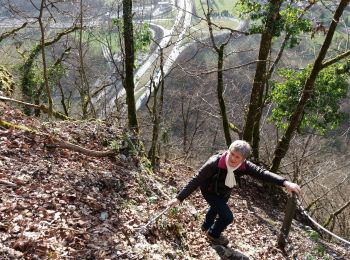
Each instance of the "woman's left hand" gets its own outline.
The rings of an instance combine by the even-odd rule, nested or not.
[[[298,194],[299,195],[301,191],[301,189],[299,185],[298,184],[287,181],[283,181],[285,182],[283,184],[286,189],[290,192],[294,192]]]

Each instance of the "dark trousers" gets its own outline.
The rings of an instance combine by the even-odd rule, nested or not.
[[[215,238],[219,238],[221,234],[227,226],[233,222],[233,214],[228,205],[227,204],[229,197],[225,198],[221,196],[214,193],[205,192],[201,190],[203,196],[210,206],[206,214],[204,223],[203,224],[203,228],[208,229],[208,233]]]

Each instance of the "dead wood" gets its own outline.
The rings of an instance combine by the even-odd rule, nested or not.
[[[46,147],[51,148],[59,148],[66,149],[84,154],[89,156],[96,157],[106,157],[116,155],[117,152],[113,150],[99,151],[87,149],[78,145],[73,144],[68,142],[55,140],[57,141],[51,144],[46,144]]]
[[[49,110],[47,106],[43,104],[39,105],[37,105],[29,103],[14,99],[2,96],[0,96],[0,100],[4,101],[8,101],[20,104],[38,109],[47,114],[49,113]],[[55,118],[63,120],[69,120],[70,118],[63,114],[59,112],[55,111],[53,111],[52,114]]]

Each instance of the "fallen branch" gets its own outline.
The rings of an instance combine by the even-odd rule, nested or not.
[[[2,126],[8,129],[12,128],[31,132],[48,137],[51,143],[50,144],[46,144],[44,145],[48,148],[58,148],[67,149],[72,151],[79,152],[86,155],[94,157],[105,157],[117,155],[118,151],[112,150],[102,151],[90,150],[74,144],[60,140],[51,136],[48,134],[36,131],[25,126],[13,124],[4,120],[0,119],[0,126]]]
[[[49,110],[48,107],[43,104],[39,105],[37,105],[29,103],[14,99],[2,96],[0,96],[0,100],[4,101],[8,101],[20,104],[38,109],[39,109],[43,112],[47,114],[48,114]],[[64,120],[69,120],[72,119],[63,114],[59,112],[55,111],[53,111],[53,116],[59,119]]]
[[[46,147],[49,148],[59,148],[66,149],[84,154],[89,156],[96,157],[105,157],[112,156],[117,154],[117,152],[113,150],[101,151],[92,150],[88,149],[82,147],[68,142],[55,140],[57,141],[51,144],[46,144]]]
[[[17,129],[26,131],[31,132],[35,132],[34,130],[29,128],[25,126],[13,124],[9,122],[5,121],[0,118],[0,126],[1,126],[7,129]],[[8,134],[12,132],[12,130],[8,130],[7,133]],[[1,135],[5,135],[5,132],[2,132]]]
[[[17,185],[11,182],[5,180],[1,180],[0,178],[0,184],[1,184],[11,187],[17,187]]]

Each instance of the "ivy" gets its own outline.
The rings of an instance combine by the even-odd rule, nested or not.
[[[347,63],[338,65],[334,65],[326,68],[321,71],[316,80],[314,90],[310,99],[306,106],[299,130],[300,132],[313,130],[322,135],[335,128],[345,119],[346,114],[339,110],[341,102],[347,96],[349,72],[343,69],[347,67]],[[276,123],[277,127],[281,129],[286,129],[289,119],[297,105],[305,82],[311,70],[310,66],[300,71],[296,71],[291,69],[282,69],[277,72],[282,81],[272,81],[272,90],[269,98],[273,102],[275,106],[272,110],[270,120]]]
[[[135,31],[135,46],[136,50],[138,50],[142,52],[147,52],[151,43],[152,39],[152,35],[149,24],[148,23],[144,23],[137,27],[137,28]]]
[[[147,23],[143,23],[141,24],[134,24],[135,29],[134,32],[134,45],[136,52],[140,52],[145,53],[149,51],[149,47],[151,43],[152,39],[152,35],[149,24]],[[122,36],[123,32],[123,20],[118,18],[113,18],[112,21],[113,26],[115,26],[121,33]]]
[[[269,1],[241,0],[239,0],[236,5],[237,9],[239,10],[239,14],[240,18],[248,19],[251,21],[251,25],[249,31],[252,34],[262,33],[265,31],[269,31],[274,33],[274,37],[279,37],[283,31],[290,34],[289,45],[291,48],[299,44],[300,40],[299,35],[304,32],[311,32],[312,28],[312,22],[307,18],[303,18],[304,12],[297,3],[303,3],[303,1],[283,1],[281,10],[279,13],[279,18],[276,23],[271,24],[267,24],[268,18],[272,11],[272,7]]]

